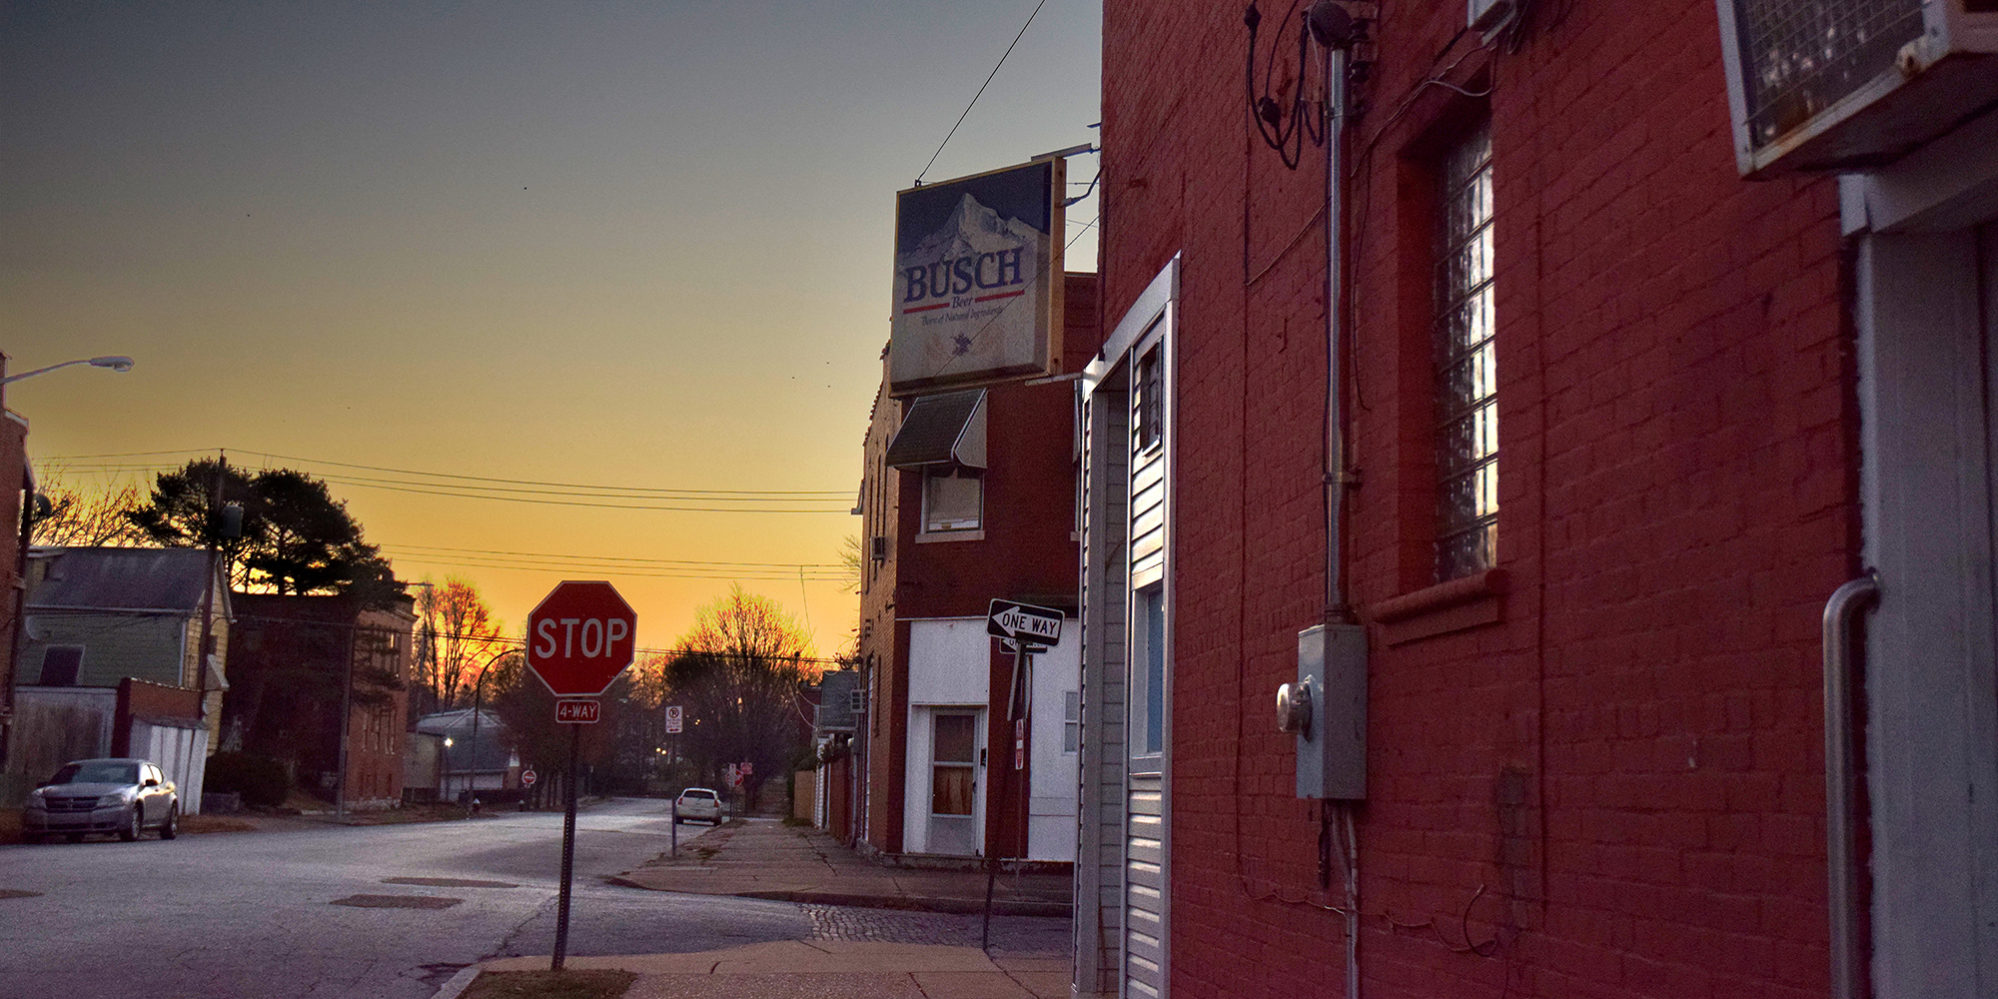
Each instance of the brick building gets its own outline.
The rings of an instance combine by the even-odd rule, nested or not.
[[[1084,375],[1083,811],[1077,870],[1077,994],[1212,996],[1773,996],[1998,995],[1998,718],[1993,649],[1993,330],[1998,317],[1998,126],[1991,60],[1955,59],[1929,134],[1845,164],[1868,173],[1795,172],[1745,181],[1735,157],[1722,36],[1714,5],[1471,4],[1514,11],[1503,27],[1467,30],[1464,5],[1345,6],[1366,28],[1348,56],[1298,39],[1305,22],[1274,4],[1251,30],[1241,3],[1107,3],[1103,31],[1103,350]],[[1314,741],[1357,732],[1322,765],[1331,792],[1301,797],[1300,736],[1277,729],[1272,695],[1315,664]],[[1856,646],[1823,631],[1866,594],[1845,584],[1877,566],[1880,601]],[[1333,173],[1320,135],[1330,76],[1350,84]],[[1299,4],[1338,42],[1344,23],[1330,8]],[[1918,77],[1925,49],[1909,41],[1902,68]]]
[[[344,784],[347,807],[393,807],[402,803],[408,728],[407,705],[415,617],[412,598],[400,595],[386,608],[370,608],[347,596],[298,596],[236,593],[231,597],[237,616],[227,665],[231,686],[223,708],[225,745],[284,760],[294,767],[296,783],[334,799]],[[344,745],[341,730],[343,705],[346,712]]]
[[[862,784],[850,828],[835,831],[876,852],[1069,860],[1074,847],[1076,730],[1065,722],[1076,702],[1077,643],[1072,639],[1036,658],[1030,681],[1032,710],[1025,769],[1000,773],[1012,760],[1015,735],[1007,719],[1014,658],[985,633],[988,601],[1003,598],[1074,610],[1077,555],[1073,506],[1075,471],[1073,379],[1053,378],[895,400],[888,397],[885,374],[865,438],[862,501],[863,558],[859,648],[866,692],[851,749]],[[1069,273],[1065,290],[1066,371],[1078,370],[1098,342],[1094,275]]]

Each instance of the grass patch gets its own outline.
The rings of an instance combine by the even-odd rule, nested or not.
[[[540,971],[526,972],[483,972],[462,995],[464,999],[616,999],[625,993],[637,977],[634,973],[614,970],[566,970],[561,972]]]

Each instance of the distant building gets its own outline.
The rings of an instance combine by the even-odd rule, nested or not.
[[[414,726],[415,737],[436,738],[441,778],[438,800],[458,801],[468,790],[474,792],[518,789],[521,763],[513,748],[513,739],[505,723],[491,711],[481,710],[475,714],[471,709],[457,709],[424,716]]]
[[[852,834],[853,803],[857,798],[858,769],[853,764],[853,739],[864,696],[863,675],[857,668],[824,672],[819,682],[812,741],[817,762],[810,816],[815,826],[831,830],[849,841]]]
[[[1018,382],[899,400],[888,398],[885,374],[865,438],[862,492],[861,684],[854,750],[863,785],[852,819],[838,834],[880,853],[1072,860],[1075,844],[1077,757],[1067,720],[1078,704],[1078,640],[1071,629],[1053,651],[1036,657],[1021,697],[1031,705],[1031,731],[1016,731],[1009,714],[1014,662],[986,632],[985,616],[991,599],[1016,599],[1073,612],[1077,604],[1075,395],[1072,381]],[[1066,370],[1079,370],[1099,343],[1094,274],[1069,274],[1066,281]]]
[[[39,778],[68,758],[108,754],[121,745],[128,754],[153,758],[189,793],[184,812],[195,812],[204,764],[215,741],[226,680],[221,663],[230,638],[231,600],[221,575],[201,549],[132,548],[36,548],[28,559],[23,622],[12,692],[19,710],[6,771],[21,778]],[[130,681],[140,684],[140,716],[131,715]],[[209,645],[200,649],[204,605],[210,614]]]
[[[240,593],[233,596],[238,615],[235,639],[230,646],[229,673],[234,682],[223,710],[232,742],[245,750],[290,762],[297,783],[332,798],[342,790],[342,705],[346,704],[344,788],[348,808],[393,807],[403,800],[407,696],[415,618],[412,599],[402,595],[387,608],[367,608],[349,596],[296,596]]]

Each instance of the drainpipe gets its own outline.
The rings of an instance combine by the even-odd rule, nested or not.
[[[1852,685],[1854,627],[1861,613],[1879,601],[1880,588],[1877,572],[1871,571],[1840,586],[1829,599],[1823,613],[1823,682],[1825,729],[1829,941],[1832,999],[1862,999],[1867,993],[1858,908],[1861,868],[1854,855],[1857,823],[1853,801],[1856,777],[1853,747]]]

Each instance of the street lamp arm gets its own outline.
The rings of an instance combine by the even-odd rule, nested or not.
[[[22,373],[0,378],[0,385],[4,385],[73,365],[86,364],[96,367],[107,368],[119,372],[129,371],[135,363],[131,357],[119,355],[108,355],[92,358],[71,360]]]
[[[475,693],[473,711],[473,726],[471,752],[472,765],[468,772],[466,799],[466,814],[469,819],[473,813],[473,802],[476,798],[476,785],[480,750],[478,738],[482,709],[481,701],[484,680],[490,668],[503,658],[514,654],[520,650],[506,649],[495,654],[482,665],[475,681]]]

